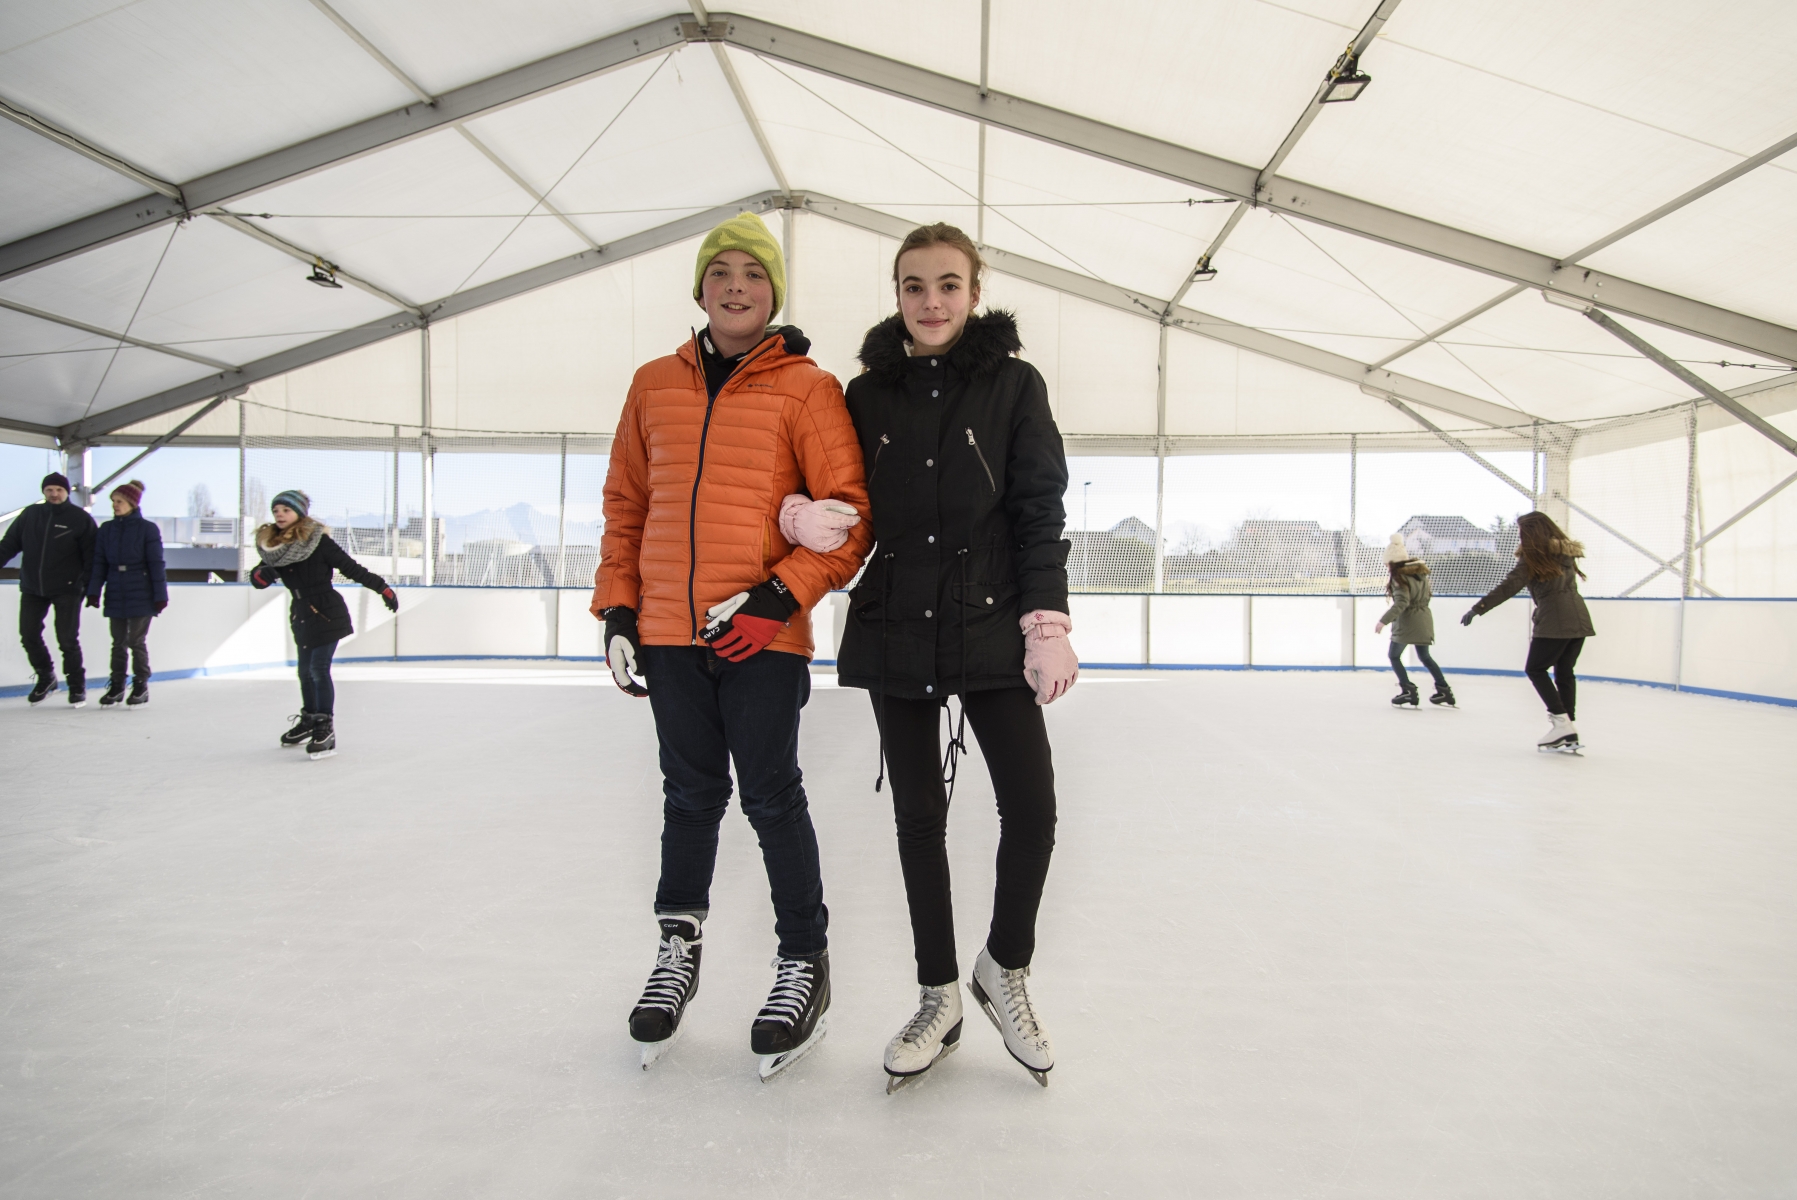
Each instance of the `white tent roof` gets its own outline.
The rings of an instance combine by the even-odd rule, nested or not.
[[[555,0],[147,0],[130,6],[14,0],[0,23],[0,340],[0,424],[80,442],[357,350],[385,380],[404,337],[428,322],[466,348],[455,370],[494,381],[479,418],[510,429],[605,429],[635,359],[661,351],[694,314],[682,293],[693,237],[740,205],[795,214],[793,305],[826,366],[849,371],[861,328],[890,309],[884,261],[908,224],[945,218],[979,233],[996,267],[988,302],[1016,305],[1069,435],[1341,431],[1416,427],[1382,399],[1392,394],[1452,427],[1574,421],[1658,408],[1698,394],[1572,309],[1542,304],[1543,287],[1593,301],[1718,389],[1762,389],[1797,356],[1797,71],[1797,6],[1770,0],[1703,8],[1666,0],[1516,0],[1147,0],[1100,6],[1017,0],[916,0],[900,9],[809,0],[740,4],[733,13]],[[1362,32],[1371,84],[1353,104],[1314,104],[1325,72]],[[305,281],[315,260],[348,286],[330,291]],[[587,406],[556,400],[554,361]],[[1195,264],[1214,246],[1215,279],[1190,284]],[[504,362],[538,380],[507,394]],[[387,396],[415,424],[417,400]]]

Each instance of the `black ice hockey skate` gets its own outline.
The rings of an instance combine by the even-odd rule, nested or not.
[[[317,718],[315,714],[303,713],[291,718],[296,723],[280,737],[279,743],[283,748],[299,746],[309,741]]]
[[[1450,687],[1444,684],[1439,686],[1434,694],[1430,698],[1430,703],[1434,705],[1440,705],[1452,708],[1457,707],[1456,699]]]
[[[35,684],[27,697],[29,704],[34,705],[39,704],[47,696],[56,690],[58,683],[54,674],[38,676]]]
[[[630,1036],[642,1046],[641,1066],[646,1072],[678,1039],[685,1010],[697,993],[702,950],[702,925],[698,918],[687,914],[669,914],[656,917],[661,933],[656,964],[629,1019]]]
[[[809,959],[776,958],[772,965],[778,974],[767,1001],[751,1028],[751,1049],[760,1057],[759,1074],[765,1083],[811,1051],[827,1032],[827,1010],[831,999],[827,950]]]
[[[1414,708],[1418,706],[1419,692],[1415,684],[1408,683],[1401,685],[1400,691],[1390,702],[1395,707],[1402,707],[1407,705]]]

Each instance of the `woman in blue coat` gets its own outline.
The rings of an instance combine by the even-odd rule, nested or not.
[[[140,505],[144,484],[134,479],[114,489],[110,496],[115,518],[100,526],[95,541],[92,572],[87,589],[87,606],[98,608],[104,592],[104,615],[110,622],[112,641],[110,683],[99,704],[108,708],[124,701],[129,708],[147,704],[151,670],[147,652],[147,633],[151,620],[168,606],[168,593],[160,529],[141,515]],[[128,700],[124,689],[128,664],[132,674],[132,686]]]

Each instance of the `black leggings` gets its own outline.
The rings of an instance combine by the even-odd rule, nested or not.
[[[1433,678],[1438,689],[1446,690],[1448,686],[1443,673],[1431,656],[1429,646],[1425,644],[1414,644],[1419,659],[1428,670]],[[1407,645],[1394,640],[1389,647],[1389,662],[1398,677],[1401,687],[1406,688],[1410,687],[1410,681],[1402,662],[1402,654]]]
[[[993,779],[1000,824],[994,903],[987,947],[1000,966],[1015,970],[1030,965],[1035,944],[1035,920],[1053,849],[1056,814],[1052,757],[1042,713],[1030,689],[1010,688],[966,695],[966,712]],[[942,774],[941,718],[945,708],[940,701],[883,698],[875,692],[871,698],[883,736],[920,985],[936,986],[958,979],[946,835],[949,802]]]
[[[1585,639],[1581,637],[1564,639],[1535,637],[1531,640],[1525,672],[1545,704],[1548,712],[1575,718],[1576,704],[1576,680],[1574,669]],[[1553,679],[1549,678],[1549,668],[1553,670]]]

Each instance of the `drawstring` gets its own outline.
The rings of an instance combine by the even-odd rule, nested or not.
[[[883,557],[885,568],[881,591],[881,662],[878,719],[879,733],[879,771],[875,786],[876,793],[880,792],[883,784],[885,764],[884,751],[884,728],[886,713],[887,649],[887,628],[893,570],[890,564],[895,553],[887,552]]]
[[[947,800],[951,802],[957,775],[959,755],[966,753],[964,737],[966,714],[965,710],[968,678],[967,663],[967,563],[968,549],[964,548],[956,553],[960,561],[959,570],[960,661],[961,665],[960,709],[957,717],[950,722],[950,734],[943,765],[943,781],[947,786]]]

